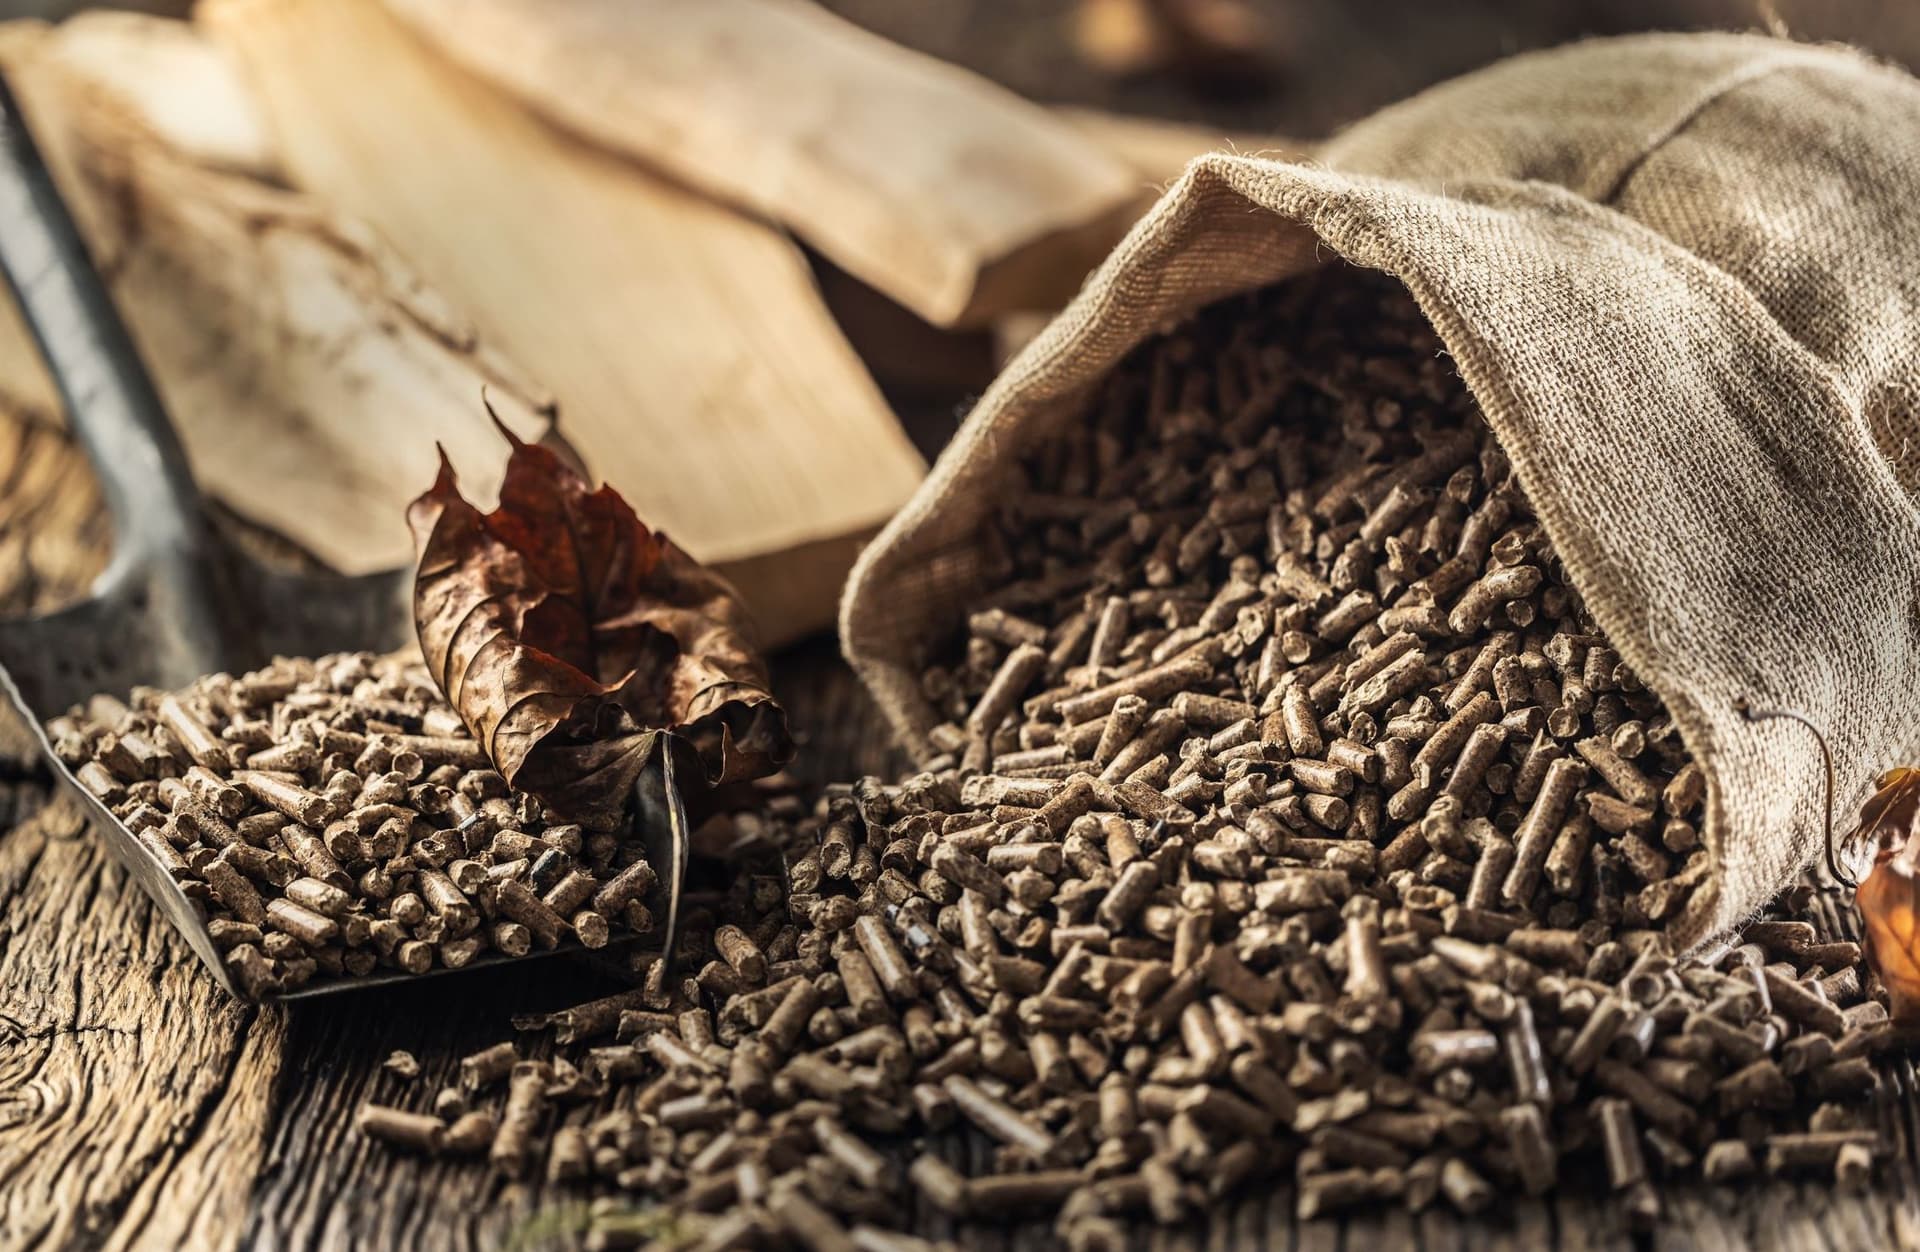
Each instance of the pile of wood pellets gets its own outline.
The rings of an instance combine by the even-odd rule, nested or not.
[[[645,901],[656,880],[627,829],[591,830],[556,820],[531,796],[510,791],[416,659],[346,654],[279,662],[252,674],[207,676],[178,694],[137,688],[126,702],[102,695],[47,726],[56,754],[205,912],[207,930],[238,985],[254,996],[288,992],[319,978],[364,977],[383,969],[421,975],[437,967],[460,968],[490,953],[512,957],[574,941],[587,948],[603,948],[615,934],[649,932],[655,923]]]
[[[1879,1150],[1871,1057],[1896,1037],[1853,943],[1816,941],[1803,890],[1739,934],[1683,959],[1664,936],[1711,868],[1699,831],[1705,790],[1670,717],[1590,621],[1485,423],[1406,294],[1346,271],[1219,307],[1141,350],[1091,400],[1087,421],[1033,453],[990,534],[1001,560],[961,643],[929,659],[923,690],[943,716],[920,774],[829,789],[819,803],[741,815],[785,844],[784,880],[744,867],[732,904],[694,924],[680,979],[653,962],[637,989],[522,1026],[534,1033],[468,1059],[459,1086],[362,1116],[367,1133],[423,1151],[483,1152],[505,1173],[589,1180],[673,1205],[693,1247],[907,1248],[929,1213],[963,1221],[1050,1217],[1071,1249],[1122,1248],[1136,1222],[1187,1223],[1241,1188],[1289,1175],[1302,1219],[1383,1203],[1481,1212],[1501,1195],[1603,1185],[1638,1225],[1657,1220],[1664,1180],[1788,1175],[1863,1186]],[[969,1158],[959,1126],[994,1148]]]

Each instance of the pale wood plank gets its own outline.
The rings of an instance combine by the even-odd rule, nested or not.
[[[81,12],[48,31],[44,53],[76,76],[109,86],[157,139],[197,164],[261,178],[276,178],[279,167],[264,120],[228,54],[185,21],[131,12],[97,10]]]
[[[696,557],[736,577],[768,637],[783,640],[829,622],[851,543],[892,514],[918,481],[924,466],[826,311],[798,249],[780,233],[648,176],[629,163],[559,134],[504,95],[436,57],[372,0],[221,0],[199,14],[239,55],[266,106],[284,162],[298,183],[378,230],[497,345],[558,396],[562,431],[593,469]],[[813,558],[778,569],[781,554]]]
[[[1087,139],[1127,165],[1152,189],[1160,191],[1177,179],[1192,159],[1210,152],[1223,151],[1289,161],[1310,159],[1314,145],[1297,139],[1112,112],[1077,106],[1058,106],[1053,112]]]
[[[1133,218],[1139,189],[1129,170],[1036,106],[971,73],[887,42],[805,0],[704,0],[700,3],[635,5],[621,0],[387,0],[389,6],[453,58],[504,85],[544,115],[614,151],[630,154],[716,196],[783,223],[844,268],[937,325],[977,323],[1008,309],[1059,307]]]
[[[537,441],[549,430],[548,399],[363,228],[335,218],[305,196],[196,163],[149,130],[116,81],[89,77],[65,53],[70,29],[0,27],[0,58],[175,424],[202,489],[254,523],[284,535],[340,572],[357,573],[406,565],[414,555],[404,509],[437,474],[439,444],[482,498],[497,490],[507,449],[481,404],[483,391],[519,436]]]

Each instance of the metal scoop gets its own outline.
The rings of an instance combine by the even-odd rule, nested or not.
[[[63,397],[71,425],[98,475],[115,524],[116,551],[86,601],[51,615],[0,623],[0,688],[30,726],[54,776],[77,795],[107,846],[183,934],[223,989],[243,996],[206,931],[202,914],[167,872],[55,755],[43,723],[99,692],[124,694],[136,684],[174,690],[205,674],[255,669],[275,656],[401,648],[414,638],[410,569],[353,577],[301,575],[265,568],[233,547],[210,525],[176,435],[5,83],[0,78],[0,265]],[[688,835],[670,753],[662,751],[641,781],[639,829],[666,903],[660,950],[670,959],[676,938]],[[418,976],[384,970],[363,977],[316,979],[281,997],[293,1000]],[[496,954],[474,960],[465,970],[515,959]],[[551,951],[582,950],[571,942]]]

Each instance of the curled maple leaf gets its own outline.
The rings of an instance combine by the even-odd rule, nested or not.
[[[784,712],[771,695],[748,616],[732,586],[645,525],[612,487],[593,488],[552,450],[525,443],[501,426],[512,447],[496,510],[484,514],[464,498],[444,454],[437,482],[408,508],[419,560],[414,593],[415,622],[426,663],[441,689],[507,781],[575,820],[603,827],[617,820],[663,733],[684,745],[707,789],[771,774],[793,755]]]

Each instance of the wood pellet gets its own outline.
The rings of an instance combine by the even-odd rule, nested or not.
[[[1436,340],[1400,291],[1344,273],[1230,304],[1141,349],[1089,402],[1087,421],[1033,451],[989,532],[999,558],[961,637],[927,667],[923,690],[939,717],[920,773],[829,788],[746,816],[785,847],[784,875],[742,865],[731,902],[693,928],[694,957],[674,980],[654,964],[591,1034],[516,1065],[513,1044],[467,1059],[492,1142],[445,1127],[437,1150],[487,1154],[504,1172],[584,1177],[685,1211],[725,1213],[691,1238],[693,1246],[862,1246],[849,1231],[904,1228],[911,1206],[973,1221],[1052,1215],[1071,1249],[1119,1246],[1129,1224],[1188,1222],[1236,1190],[1290,1177],[1301,1218],[1394,1203],[1487,1211],[1502,1194],[1604,1188],[1643,1227],[1659,1219],[1663,1187],[1676,1179],[1729,1185],[1767,1173],[1853,1186],[1868,1177],[1882,1148],[1870,1059],[1895,1038],[1856,949],[1814,942],[1797,891],[1745,931],[1690,956],[1673,953],[1663,928],[1683,915],[1710,867],[1698,831],[1707,800],[1672,719],[1588,617],[1503,456]],[[963,1125],[992,1145],[970,1176],[937,1146]],[[396,1115],[366,1123],[408,1150],[436,1150],[436,1133]],[[520,1024],[559,1039],[573,1018]]]
[[[125,701],[102,695],[47,726],[56,752],[196,902],[233,978],[251,996],[288,992],[316,979],[460,968],[491,952],[515,957],[571,941],[592,949],[654,927],[645,896],[655,880],[628,828],[592,831],[562,820],[530,796],[510,790],[416,660],[366,653],[274,662],[252,674],[210,676],[175,694],[137,688]]]

